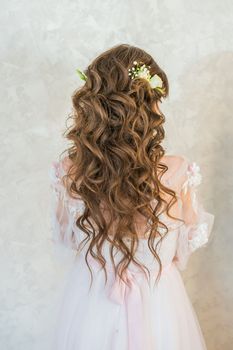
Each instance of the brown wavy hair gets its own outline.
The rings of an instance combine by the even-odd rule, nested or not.
[[[72,198],[81,198],[85,205],[85,211],[76,219],[76,224],[86,235],[85,242],[89,242],[85,257],[89,269],[92,274],[87,258],[88,253],[100,263],[106,274],[106,260],[102,253],[102,247],[106,239],[111,244],[111,259],[114,265],[115,272],[122,278],[122,273],[131,262],[150,272],[145,265],[137,261],[135,254],[139,240],[134,219],[136,214],[141,213],[148,221],[149,228],[148,247],[159,263],[159,271],[156,281],[160,277],[162,269],[161,261],[157,252],[157,247],[168,232],[167,226],[159,220],[159,215],[165,211],[169,217],[174,218],[169,212],[170,208],[177,200],[175,191],[161,184],[161,178],[168,169],[167,165],[159,161],[165,153],[161,143],[165,135],[163,125],[166,119],[162,113],[158,114],[153,107],[167,97],[169,92],[169,86],[167,77],[165,73],[148,53],[137,47],[125,44],[120,44],[100,54],[84,71],[87,79],[83,85],[74,92],[72,96],[73,110],[68,119],[73,120],[63,135],[72,143],[67,151],[72,164],[66,176],[69,181],[65,183]],[[163,81],[164,94],[152,88],[146,79],[131,79],[128,71],[133,65],[134,61],[142,62],[149,66],[151,75],[157,74]],[[115,265],[113,254],[114,248],[121,251],[123,257],[119,264]],[[130,237],[130,246],[123,241],[125,237]],[[154,241],[158,235],[161,237],[154,248]],[[108,221],[103,214],[103,210],[108,211]],[[168,201],[163,198],[163,193],[171,197]],[[161,235],[160,228],[165,229],[165,234]],[[114,234],[110,233],[114,225]],[[155,208],[150,204],[155,201]]]

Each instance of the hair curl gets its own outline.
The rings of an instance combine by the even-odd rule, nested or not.
[[[76,219],[76,224],[87,236],[84,240],[90,242],[85,256],[86,262],[91,273],[87,258],[89,253],[100,262],[106,274],[106,260],[102,253],[103,243],[107,240],[111,245],[111,257],[115,271],[122,279],[122,274],[131,261],[139,266],[144,266],[150,274],[146,266],[138,262],[134,255],[139,241],[134,219],[136,214],[140,213],[147,219],[150,228],[148,240],[149,249],[153,253],[159,264],[159,271],[156,281],[161,276],[162,264],[156,249],[168,232],[167,226],[159,220],[159,215],[165,211],[169,217],[174,218],[169,212],[170,208],[177,201],[176,192],[161,183],[161,177],[168,169],[167,165],[159,162],[165,153],[161,143],[165,135],[163,125],[165,121],[165,116],[156,112],[152,106],[168,96],[169,88],[167,76],[150,55],[140,48],[124,44],[113,47],[99,55],[84,71],[87,77],[86,83],[72,94],[73,112],[69,117],[72,121],[72,125],[66,130],[64,136],[73,143],[68,149],[68,156],[72,163],[67,175],[69,181],[67,185],[69,194],[75,198],[80,197],[85,205],[85,211]],[[134,61],[142,62],[150,66],[151,75],[158,74],[162,80],[165,91],[165,96],[155,89],[144,79],[131,79],[128,74],[128,69],[132,67]],[[114,247],[122,253],[123,257],[119,264],[115,266],[113,254]],[[122,239],[127,236],[131,238],[129,247]],[[163,198],[164,193],[172,198],[168,202]],[[109,221],[104,216],[102,210],[107,210]],[[160,239],[154,248],[154,240],[159,235]],[[167,232],[162,235],[158,230],[162,227]],[[156,200],[155,208],[150,204]],[[115,225],[114,234],[110,229]]]

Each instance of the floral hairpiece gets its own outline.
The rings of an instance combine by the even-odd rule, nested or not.
[[[132,79],[141,78],[146,79],[149,83],[152,88],[158,90],[163,95],[165,94],[165,90],[163,87],[163,82],[161,78],[156,74],[152,76],[151,76],[149,68],[151,67],[144,64],[140,65],[137,61],[133,61],[134,67],[128,70],[128,74]],[[79,69],[75,69],[80,78],[81,79],[85,81],[87,80],[87,78],[86,74]]]
[[[162,93],[163,95],[165,94],[165,90],[163,87],[163,82],[161,78],[156,74],[152,76],[151,76],[149,68],[151,67],[144,64],[141,64],[136,61],[133,62],[134,66],[132,68],[128,69],[129,73],[128,74],[132,79],[141,78],[146,79],[149,83],[152,89],[155,89]]]

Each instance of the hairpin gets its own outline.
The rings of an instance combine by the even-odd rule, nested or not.
[[[162,93],[164,96],[165,92],[165,88],[163,86],[163,82],[159,75],[155,74],[156,75],[151,76],[150,71],[150,66],[144,65],[146,64],[141,64],[134,60],[133,65],[135,65],[131,68],[127,70],[129,71],[128,75],[131,76],[131,79],[141,78],[146,79],[149,83],[152,89],[155,89]]]
[[[151,67],[144,64],[140,64],[136,61],[133,62],[133,63],[135,67],[133,67],[130,69],[128,69],[129,73],[128,74],[132,79],[141,78],[146,79],[149,83],[152,89],[156,89],[157,90],[164,95],[165,93],[165,88],[163,88],[163,82],[161,78],[156,74],[152,76],[151,76],[149,68]],[[85,81],[87,80],[87,78],[86,74],[79,69],[75,69],[80,78],[81,79]]]

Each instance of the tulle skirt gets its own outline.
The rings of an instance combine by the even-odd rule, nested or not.
[[[156,274],[150,280],[138,269],[129,269],[125,276],[126,283],[116,278],[112,269],[108,269],[108,278],[106,283],[104,272],[93,259],[89,259],[93,273],[93,282],[90,288],[91,277],[83,255],[81,253],[76,259],[67,279],[57,317],[56,325],[53,333],[52,350],[206,350],[205,341],[195,312],[186,291],[181,274],[173,262],[165,264],[158,284],[154,283]]]

